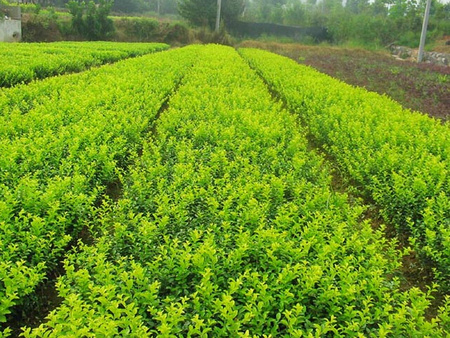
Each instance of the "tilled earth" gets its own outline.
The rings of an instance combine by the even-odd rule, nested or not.
[[[240,47],[251,47],[265,49],[291,58],[299,62],[313,67],[324,73],[350,84],[364,87],[368,90],[384,94],[399,102],[406,108],[424,113],[443,120],[450,120],[450,67],[434,65],[425,63],[419,64],[409,61],[396,60],[387,53],[367,51],[365,50],[318,46],[307,46],[296,44],[284,44],[269,42],[244,41]]]

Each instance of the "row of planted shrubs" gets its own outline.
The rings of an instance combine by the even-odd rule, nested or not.
[[[0,321],[7,335],[9,321],[15,318],[11,315],[57,266],[70,246],[75,244],[83,228],[87,228],[95,216],[95,208],[105,196],[111,184],[118,182],[119,177],[142,147],[144,133],[150,128],[160,108],[192,63],[192,53],[171,51],[123,61],[87,72],[49,79],[0,91],[0,310]],[[159,50],[161,45],[155,44],[154,51]],[[178,59],[175,64],[170,57]]]
[[[320,146],[335,159],[339,167],[354,184],[362,195],[373,200],[381,209],[381,213],[385,220],[396,227],[399,235],[409,237],[409,241],[422,260],[423,265],[434,268],[436,280],[440,282],[441,290],[445,293],[449,292],[450,270],[450,132],[449,125],[420,114],[403,109],[399,104],[386,97],[350,86],[306,66],[299,65],[293,61],[264,51],[244,49],[240,52],[265,80],[273,91],[286,103],[290,110],[297,113],[308,127],[309,133]]]
[[[83,71],[91,67],[114,62],[127,58],[170,48],[165,44],[160,44],[148,43],[144,44],[122,43],[100,42],[56,42],[54,43],[20,44],[0,43],[0,87],[10,87],[22,83],[27,83],[34,80],[67,73]]]
[[[244,337],[256,336],[377,336],[444,336],[449,323],[449,307],[442,307],[437,317],[427,321],[424,314],[432,299],[416,288],[401,292],[398,279],[392,277],[397,271],[401,254],[384,237],[382,231],[374,231],[368,221],[360,221],[364,207],[355,203],[350,205],[345,194],[332,192],[330,172],[321,157],[309,149],[305,131],[291,114],[273,100],[264,83],[233,49],[219,46],[186,47],[166,56],[170,64],[177,65],[194,51],[199,56],[171,98],[168,106],[146,138],[142,152],[131,167],[120,176],[124,194],[117,202],[104,200],[92,224],[93,245],[80,245],[78,250],[69,254],[64,264],[66,273],[56,284],[63,303],[37,329],[25,328],[25,337],[95,336],[160,337],[185,336]]]

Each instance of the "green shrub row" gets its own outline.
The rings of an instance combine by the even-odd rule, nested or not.
[[[129,41],[136,41],[140,42],[153,41],[159,41],[171,44],[187,44],[193,40],[192,33],[187,25],[182,22],[167,22],[159,21],[155,18],[141,17],[113,17],[114,23],[117,32],[117,36],[120,40],[125,38]]]
[[[292,61],[270,53],[256,50],[242,50],[241,52],[250,63],[262,75],[269,85],[287,104],[291,110],[297,112],[308,126],[309,131],[316,141],[330,154],[335,158],[340,167],[354,182],[359,190],[378,205],[385,220],[395,225],[400,235],[406,234],[425,264],[436,268],[436,277],[444,291],[448,291],[450,286],[450,135],[449,124],[442,125],[440,121],[432,119],[419,113],[406,110],[397,103],[386,97],[344,84],[311,68],[299,65]]]
[[[142,134],[149,130],[160,108],[192,63],[194,53],[171,51],[124,61],[83,73],[53,78],[0,91],[0,310],[0,323],[6,321],[13,305],[21,303],[24,296],[32,292],[35,287],[58,263],[70,242],[74,243],[83,227],[87,227],[95,215],[94,208],[117,180],[120,173],[142,147]],[[177,63],[173,63],[171,58],[177,59]]]
[[[429,296],[416,289],[401,292],[398,279],[391,277],[399,267],[399,253],[384,239],[382,231],[373,231],[368,221],[358,222],[364,208],[358,205],[350,206],[345,195],[332,192],[330,186],[331,176],[320,156],[309,150],[304,133],[294,117],[273,101],[263,82],[232,48],[211,45],[201,47],[199,58],[169,102],[169,108],[160,117],[135,164],[121,179],[124,186],[123,197],[116,203],[105,202],[97,218],[97,235],[94,245],[83,245],[65,261],[66,274],[57,283],[62,303],[38,328],[25,330],[24,337],[111,337],[115,336],[138,337],[154,336],[167,337],[311,337],[334,336],[412,337],[443,336],[449,323],[448,308],[442,308],[439,317],[426,322],[424,313],[430,302]],[[173,56],[170,60],[174,65],[179,61]]]
[[[163,50],[169,48],[167,44],[155,43],[140,44],[103,42],[57,42],[53,43],[13,44],[4,43],[0,43],[0,87],[9,87],[21,83],[27,83],[33,80],[67,73],[83,71],[91,67],[114,62],[126,58]]]

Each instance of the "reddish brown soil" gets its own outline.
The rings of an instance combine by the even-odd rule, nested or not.
[[[387,95],[399,102],[406,108],[417,111],[445,120],[450,120],[450,67],[433,65],[424,63],[420,64],[408,61],[396,60],[386,52],[373,52],[360,49],[353,49],[318,46],[307,46],[295,44],[267,43],[252,41],[245,41],[239,47],[249,47],[265,49],[291,58],[300,63],[312,66],[320,71],[350,84],[364,87],[369,90]]]

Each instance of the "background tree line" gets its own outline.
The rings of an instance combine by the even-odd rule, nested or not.
[[[230,25],[236,20],[251,22],[270,23],[303,27],[326,27],[333,43],[352,43],[358,45],[385,46],[392,43],[414,47],[418,45],[426,0],[261,0],[222,0],[222,21],[224,26]],[[31,1],[45,6],[68,7],[73,16],[74,27],[81,31],[90,30],[89,35],[95,37],[100,36],[100,31],[112,28],[106,17],[110,12],[130,15],[152,12],[161,15],[181,16],[195,26],[214,27],[217,5],[217,0],[95,0],[95,6],[93,1],[71,0],[22,0]],[[436,0],[432,0],[431,13],[428,29],[428,41],[450,34],[450,3],[444,4]]]
[[[303,27],[323,27],[327,29],[333,43],[353,43],[359,45],[384,46],[393,43],[414,47],[418,45],[426,2],[425,0],[281,0],[222,0],[222,16],[224,23],[232,25],[234,20],[253,22],[271,23]],[[214,25],[217,0],[178,0],[178,8],[180,15],[196,25]],[[428,39],[432,40],[450,34],[450,3],[444,4],[436,0],[432,0],[428,30]]]
[[[426,0],[377,0],[371,1],[365,0],[248,0],[244,14],[245,21],[267,22],[298,26],[319,26],[326,27],[335,43],[342,43],[350,41],[359,44],[373,44],[386,45],[394,42],[400,44],[413,46],[418,44],[421,30]],[[429,26],[429,38],[435,38],[445,35],[450,35],[450,3],[445,4],[432,0]]]

